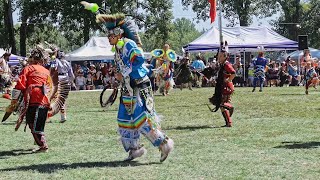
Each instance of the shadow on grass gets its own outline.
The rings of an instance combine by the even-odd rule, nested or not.
[[[90,162],[76,163],[68,164],[60,163],[42,164],[26,166],[15,167],[15,168],[0,169],[0,172],[7,171],[28,171],[32,170],[33,171],[37,171],[40,173],[53,173],[58,170],[63,170],[72,169],[83,168],[112,167],[124,167],[141,166],[146,165],[161,164],[160,162],[142,163],[141,163],[134,161],[129,162],[121,161],[112,161],[110,162]]]
[[[208,104],[198,104],[192,103],[194,104],[191,103],[187,105],[178,105],[174,107],[177,108],[184,108],[197,107],[201,107],[202,106],[207,107]]]
[[[320,146],[320,142],[317,142],[314,141],[310,142],[282,142],[283,145],[280,145],[273,148],[278,148],[295,149],[304,149],[319,148]]]
[[[2,122],[1,125],[15,125],[16,123],[17,122],[9,121],[4,121],[6,122]]]
[[[32,154],[32,149],[15,149],[17,150],[4,151],[0,151],[0,159],[5,159],[5,157],[12,156],[16,156],[23,155]]]
[[[282,93],[284,94],[280,94],[278,95],[287,96],[291,96],[289,95],[295,96],[300,95],[301,97],[301,95],[305,96],[305,94],[299,93]]]
[[[83,113],[84,112],[95,113],[99,112],[97,113],[110,112],[116,112],[119,110],[113,109],[104,109],[102,108],[98,110],[73,110],[69,112],[76,113]]]
[[[219,127],[217,127],[205,125],[206,126],[182,126],[172,127],[164,128],[164,130],[189,130],[194,131],[200,129],[209,129],[220,128],[224,128],[222,127],[217,126]]]

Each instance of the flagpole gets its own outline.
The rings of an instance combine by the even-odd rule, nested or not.
[[[221,0],[219,0],[219,26],[220,40],[220,50],[222,47],[223,42],[222,27],[222,4]]]

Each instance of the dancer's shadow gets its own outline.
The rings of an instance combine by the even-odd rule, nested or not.
[[[299,93],[300,94],[296,93],[283,93],[278,95],[285,96],[292,96],[290,95],[295,96],[299,95],[297,96],[303,96],[301,95],[305,96],[305,94]]]
[[[94,162],[74,163],[70,164],[58,163],[45,164],[41,164],[26,166],[22,166],[14,168],[0,169],[0,172],[5,171],[37,171],[40,173],[49,173],[47,174],[53,173],[58,170],[74,169],[83,168],[112,167],[110,168],[118,167],[139,166],[149,165],[156,164],[161,164],[160,162],[142,163],[141,163],[134,161],[129,162],[123,161],[113,161],[109,162]]]
[[[203,125],[205,126],[182,126],[172,127],[162,128],[165,130],[187,130],[194,131],[200,129],[207,129],[220,128],[224,128],[219,126],[215,127],[216,126]]]
[[[2,122],[1,125],[15,125],[16,123],[17,122],[9,121],[4,121],[6,122]]]
[[[15,149],[17,150],[4,151],[0,151],[0,159],[4,159],[9,156],[18,156],[23,155],[32,154],[32,149]]]
[[[307,149],[316,148],[320,148],[320,142],[317,142],[314,141],[310,142],[282,142],[282,145],[280,145],[273,148],[278,148],[295,149]]]

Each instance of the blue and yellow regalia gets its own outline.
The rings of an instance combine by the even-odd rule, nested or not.
[[[160,162],[164,161],[173,148],[173,141],[169,138],[161,131],[158,117],[154,107],[154,99],[150,81],[148,75],[149,71],[144,64],[145,60],[141,46],[142,44],[137,32],[137,27],[133,21],[128,19],[122,14],[107,15],[105,14],[98,14],[96,17],[97,22],[102,24],[103,28],[107,30],[108,36],[112,35],[115,36],[120,37],[113,49],[115,53],[115,61],[117,68],[117,73],[122,75],[121,82],[121,94],[117,120],[118,122],[118,131],[121,137],[121,141],[126,152],[129,152],[129,156],[126,160],[132,160],[143,155],[146,151],[139,142],[140,134],[143,134],[154,146],[159,147],[161,154]],[[92,4],[81,2],[87,7],[92,6]]]
[[[174,84],[173,77],[174,67],[174,63],[177,59],[177,55],[176,54],[173,50],[169,49],[169,45],[167,44],[165,44],[163,49],[156,49],[151,52],[151,55],[158,60],[158,69],[161,69],[160,73],[159,73],[157,78],[159,82],[159,87],[160,91],[163,95],[167,95],[169,91],[173,86]]]

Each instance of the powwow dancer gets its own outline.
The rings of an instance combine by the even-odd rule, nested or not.
[[[180,82],[180,90],[182,90],[184,84],[188,84],[189,91],[190,90],[192,90],[192,85],[193,75],[190,69],[190,62],[189,57],[187,54],[182,60],[180,65],[177,70],[177,81]]]
[[[308,89],[310,86],[314,86],[316,89],[316,86],[319,82],[318,76],[315,70],[310,61],[309,60],[306,64],[305,71],[305,94],[308,94]]]
[[[53,60],[52,64],[51,62],[50,70],[54,85],[53,91],[50,98],[51,104],[51,108],[48,114],[49,118],[53,116],[59,112],[60,111],[61,116],[60,123],[64,123],[67,120],[66,115],[66,100],[68,97],[69,92],[71,89],[71,85],[72,85],[75,78],[71,65],[68,61],[65,60],[65,55],[63,51],[60,51],[56,49],[54,54],[57,58]]]
[[[121,94],[118,115],[118,131],[121,136],[121,141],[126,152],[129,152],[129,157],[125,160],[130,161],[143,155],[147,151],[139,143],[140,134],[143,134],[154,146],[158,147],[161,152],[160,162],[164,161],[173,148],[173,140],[168,137],[161,131],[159,123],[159,118],[156,113],[154,106],[152,90],[149,78],[147,77],[148,70],[144,65],[145,58],[144,58],[142,49],[139,46],[141,42],[137,32],[137,28],[133,21],[125,19],[124,14],[105,15],[107,14],[98,14],[96,17],[96,21],[101,24],[107,29],[108,37],[110,44],[114,46],[113,49],[115,52],[115,60],[117,67],[117,77],[122,83]],[[99,7],[95,4],[90,4],[83,1],[81,2],[85,7],[86,9],[90,9],[97,13],[98,8],[95,10],[90,7]]]
[[[11,55],[11,53],[7,52],[3,54],[0,59],[0,82],[1,90],[3,93],[3,97],[9,99],[10,99],[10,95],[11,79],[11,71],[8,64],[9,58]]]
[[[10,108],[10,105],[6,110],[6,112],[2,120],[2,122],[4,122],[9,118],[12,113],[17,114],[17,113],[20,115],[24,108],[24,105],[23,98],[21,95],[17,100],[17,102],[15,108]],[[12,86],[15,86],[19,80],[19,76],[24,68],[29,64],[33,63],[31,61],[27,62],[28,61],[24,58],[20,58],[19,61],[19,66],[18,64],[12,72],[13,80]],[[11,100],[11,98],[9,94],[7,99]],[[33,59],[29,57],[28,59],[30,60]]]
[[[12,98],[11,105],[7,108],[14,110],[18,104],[18,100],[21,95],[24,99],[24,108],[21,113],[17,122],[15,130],[17,131],[25,117],[28,125],[34,138],[35,142],[39,147],[39,148],[33,150],[33,152],[47,152],[48,146],[45,137],[44,131],[46,119],[50,104],[47,94],[48,89],[50,86],[50,72],[43,67],[44,61],[44,49],[38,47],[31,52],[32,63],[24,68],[19,76],[19,78],[15,87],[12,92]]]
[[[256,61],[253,61],[253,62],[255,69],[255,75],[253,83],[253,88],[252,92],[254,92],[257,84],[258,79],[260,83],[260,88],[259,92],[262,92],[263,87],[266,75],[265,76],[265,71],[267,63],[268,63],[267,59],[264,58],[264,53],[262,52],[260,52],[258,56]]]
[[[159,62],[161,69],[159,76],[160,76],[160,83],[159,87],[160,93],[161,93],[165,96],[169,94],[169,91],[173,88],[174,84],[173,76],[174,68],[174,63],[177,59],[177,57],[176,53],[172,50],[171,50],[169,45],[167,44],[166,43],[163,47],[163,49],[156,49],[151,52],[151,56],[152,54]]]
[[[215,93],[209,100],[212,104],[216,106],[215,109],[211,109],[212,112],[215,112],[220,108],[222,114],[226,123],[224,127],[232,127],[232,122],[231,117],[233,113],[234,109],[234,108],[231,103],[231,96],[234,91],[234,86],[232,82],[235,76],[235,71],[231,63],[227,61],[228,57],[227,47],[222,47],[219,53],[218,54],[218,61],[220,65],[220,69],[219,69],[217,81],[215,89]]]

